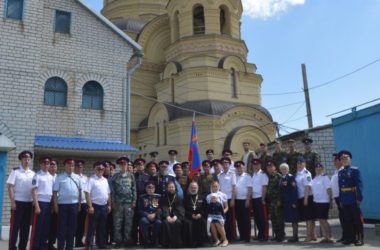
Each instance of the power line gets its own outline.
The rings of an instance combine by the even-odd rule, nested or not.
[[[301,108],[305,105],[305,102],[302,102],[301,104],[296,110],[288,119],[281,123],[282,124],[286,124],[292,117],[293,119],[293,116],[297,114]]]

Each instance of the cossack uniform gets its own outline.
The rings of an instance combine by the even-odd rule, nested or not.
[[[159,194],[155,194],[149,195],[144,193],[139,199],[138,207],[139,207],[138,213],[140,218],[139,223],[140,227],[142,230],[143,234],[144,246],[157,245],[158,243],[158,237],[160,234],[161,225],[162,223],[161,218],[162,212],[160,207],[160,203],[161,197]],[[150,220],[147,216],[151,214],[155,214],[155,220]]]

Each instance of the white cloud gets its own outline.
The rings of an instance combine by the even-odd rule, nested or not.
[[[248,16],[252,18],[257,18],[266,19],[268,18],[287,11],[289,7],[296,5],[303,5],[305,2],[305,0],[242,0],[243,5],[244,9],[244,13],[243,14]]]

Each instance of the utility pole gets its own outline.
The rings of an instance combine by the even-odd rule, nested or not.
[[[313,128],[312,114],[311,109],[309,93],[307,77],[306,68],[305,64],[302,64],[302,73],[303,79],[304,91],[306,106],[308,122],[308,129]]]

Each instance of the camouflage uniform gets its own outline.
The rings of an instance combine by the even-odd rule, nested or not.
[[[266,152],[265,154],[261,154],[259,159],[260,159],[262,163],[262,167],[261,168],[263,172],[264,170],[264,173],[267,173],[266,165],[268,160],[272,159],[271,158]]]
[[[303,155],[304,158],[306,163],[306,169],[310,171],[313,178],[315,177],[315,168],[316,164],[320,162],[320,157],[318,153],[312,150],[311,151],[305,152]]]
[[[274,160],[276,164],[276,168],[278,172],[279,170],[279,166],[283,163],[287,163],[288,159],[288,156],[286,152],[285,151],[282,151],[278,152],[274,152],[272,156],[272,160]]]
[[[292,173],[290,174],[295,175],[297,172],[297,160],[299,156],[301,156],[303,155],[299,152],[295,150],[292,152],[288,152],[287,157],[287,162],[289,166],[289,173]]]
[[[275,236],[275,240],[279,241],[283,240],[285,236],[284,227],[285,227],[283,217],[283,210],[281,202],[281,197],[280,184],[282,177],[279,173],[275,173],[271,175],[268,174],[268,179],[269,179],[267,192],[268,212],[269,217],[272,223],[272,229]]]
[[[218,180],[218,179],[215,174],[204,175],[206,174],[201,174],[199,179],[198,181],[199,189],[198,193],[203,197],[206,197],[210,192],[211,184],[214,180]]]
[[[114,228],[114,240],[117,244],[121,244],[124,239],[125,244],[129,239],[132,226],[133,222],[134,212],[134,205],[135,207],[137,197],[136,192],[136,184],[134,176],[132,173],[124,173],[119,172],[113,176],[112,181],[112,201],[114,205],[114,212],[113,216]],[[122,229],[124,223],[124,236],[121,235]]]

